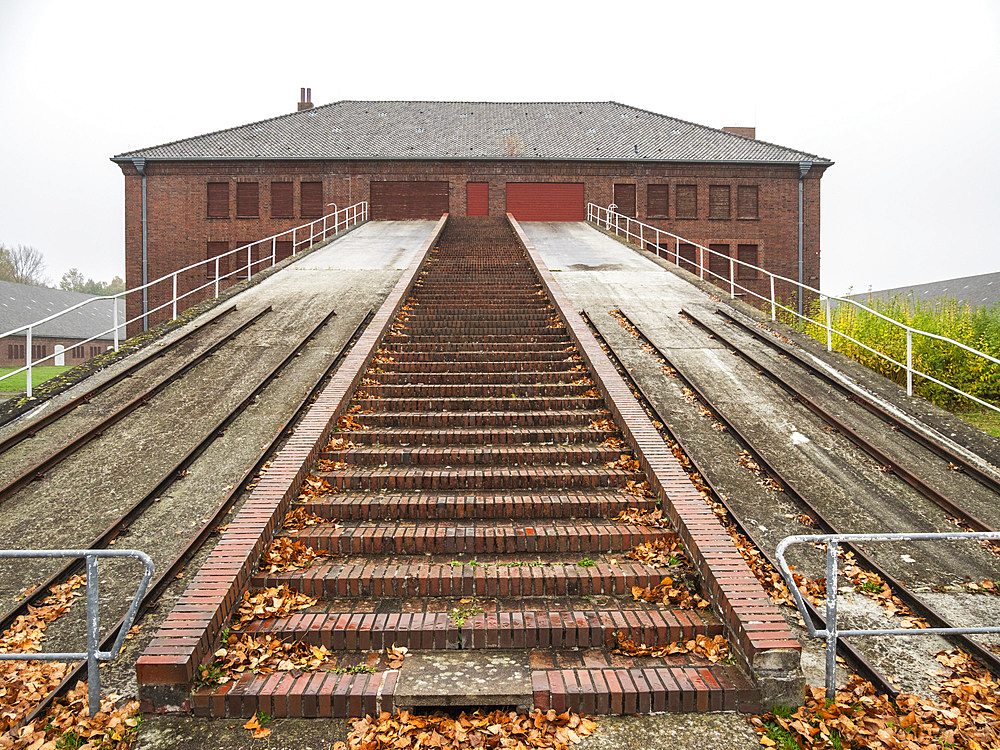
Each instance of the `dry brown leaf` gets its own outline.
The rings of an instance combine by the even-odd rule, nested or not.
[[[242,601],[231,624],[231,630],[241,630],[245,624],[257,619],[263,619],[284,617],[296,611],[316,604],[317,598],[301,594],[295,589],[290,588],[286,583],[279,586],[244,592]]]
[[[300,541],[290,539],[289,537],[279,536],[274,539],[269,547],[263,554],[261,558],[260,568],[270,573],[284,572],[289,570],[306,568],[318,557],[330,556],[327,550],[314,550]]]
[[[330,522],[330,520],[323,518],[312,513],[303,507],[298,507],[285,514],[283,521],[283,528],[290,530],[297,530]]]

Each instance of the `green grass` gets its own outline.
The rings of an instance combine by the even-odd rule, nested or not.
[[[868,307],[892,319],[916,329],[949,338],[1000,359],[1000,306],[970,308],[967,304],[948,298],[915,303],[898,296],[887,300],[864,300]],[[1000,366],[951,344],[913,333],[913,364],[915,368],[991,404],[1000,404]],[[902,363],[906,363],[906,335],[902,329],[868,312],[846,304],[832,306],[833,327]],[[906,368],[891,363],[835,333],[832,347],[902,386],[906,384]],[[914,376],[914,392],[944,408],[958,412],[981,409],[973,402],[919,376]],[[817,303],[810,317],[817,325],[802,325],[808,334],[826,343],[825,312]]]
[[[957,415],[974,426],[987,433],[995,437],[1000,438],[1000,412],[990,410],[983,408],[976,411],[957,411]]]
[[[20,368],[14,367],[1,367],[0,373],[0,392],[22,392],[26,390],[26,371],[8,378],[2,377]],[[37,366],[32,368],[32,383],[34,387],[70,369],[70,366]]]

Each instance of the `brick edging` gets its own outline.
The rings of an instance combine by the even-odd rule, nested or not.
[[[614,367],[513,216],[508,213],[508,220],[534,266],[540,280],[592,374],[610,409],[650,481],[651,487],[659,496],[704,583],[705,594],[724,623],[735,655],[753,674],[775,662],[788,663],[786,656],[792,652],[797,667],[801,646],[790,630],[783,615],[771,601],[733,544],[726,531],[707,505],[622,378]]]
[[[186,693],[199,665],[212,656],[215,641],[228,622],[264,551],[315,460],[324,447],[338,419],[344,412],[377,347],[408,296],[429,253],[440,237],[448,217],[445,213],[435,226],[332,378],[309,408],[291,436],[273,458],[267,470],[136,663],[138,683],[148,699],[154,693],[142,688],[155,686],[180,688]],[[157,695],[179,704],[177,690]]]

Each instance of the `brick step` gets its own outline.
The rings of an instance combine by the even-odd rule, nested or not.
[[[572,518],[611,518],[631,507],[647,510],[654,510],[657,502],[652,498],[639,498],[626,493],[610,491],[589,491],[585,493],[436,493],[337,493],[301,504],[310,512],[327,519],[376,521],[403,520],[513,519]]]
[[[334,490],[386,491],[399,490],[427,491],[434,490],[519,490],[528,488],[541,490],[562,489],[568,490],[625,488],[627,482],[642,482],[644,477],[643,473],[598,467],[570,466],[566,467],[536,466],[510,467],[505,466],[483,467],[397,467],[382,468],[350,468],[340,471],[314,471],[315,475],[325,479]]]
[[[568,446],[551,445],[547,446],[523,445],[468,447],[384,447],[355,448],[329,455],[330,460],[345,462],[348,468],[358,467],[403,466],[423,467],[438,466],[549,466],[573,464],[593,464],[601,468],[605,463],[616,461],[623,455],[623,451],[594,445],[576,445]]]
[[[565,362],[570,366],[581,363],[580,360],[571,360],[573,354],[558,348],[554,351],[529,349],[523,350],[504,348],[485,351],[480,347],[469,345],[464,351],[442,352],[412,350],[394,351],[384,348],[380,349],[377,354],[390,356],[398,362],[451,362],[456,364],[464,362],[481,363],[529,362],[533,363],[548,361]]]
[[[492,411],[490,412],[557,410],[597,409],[604,405],[604,398],[596,397],[568,396],[546,396],[542,397],[511,397],[429,398],[376,398],[356,400],[362,405],[365,412],[392,412],[409,411],[413,412]]]
[[[474,613],[472,607],[460,628],[450,612],[423,612],[422,602],[413,602],[422,611],[412,612],[404,599],[401,605],[403,612],[325,612],[316,607],[287,617],[252,621],[241,631],[254,635],[271,635],[286,640],[296,640],[331,649],[335,652],[380,650],[395,645],[413,650],[484,649],[538,649],[611,648],[617,644],[616,632],[649,646],[663,645],[701,635],[713,636],[721,633],[721,624],[707,622],[692,611],[664,609],[660,610],[593,608],[553,611],[543,602],[536,606],[531,599],[514,603],[517,609]]]
[[[429,563],[421,558],[394,558],[391,565],[369,561],[320,563],[305,570],[276,573],[259,572],[250,579],[253,588],[273,587],[285,584],[309,596],[325,598],[357,597],[477,597],[630,596],[632,587],[653,587],[672,574],[670,568],[653,568],[638,564],[598,564],[583,568],[576,562],[517,566],[482,563],[471,564]]]
[[[719,665],[617,667],[610,666],[530,670],[530,695],[525,695],[528,705],[543,711],[572,711],[588,715],[628,715],[665,712],[678,713],[721,711],[760,713],[760,695],[734,667]],[[198,689],[192,695],[193,714],[200,717],[246,719],[261,712],[273,718],[358,718],[407,710],[419,712],[421,705],[460,705],[470,710],[484,704],[481,698],[475,705],[462,702],[463,696],[443,692],[429,697],[432,703],[418,703],[399,686],[400,671],[386,670],[373,673],[344,674],[328,671],[306,672],[277,672],[267,675],[242,674],[236,681]],[[590,661],[610,661],[593,656]]]
[[[628,715],[667,712],[674,713],[733,711],[760,713],[760,692],[749,685],[745,677],[734,667],[707,664],[702,666],[662,666],[652,667],[537,670],[532,672],[534,706],[544,711],[551,710],[561,713],[568,710],[589,715]]]
[[[391,335],[386,337],[382,348],[403,351],[446,351],[486,349],[492,351],[566,351],[572,344],[567,336],[552,337],[538,332],[526,331],[516,335],[491,335],[470,333],[466,335],[450,334],[446,336],[421,336]]]
[[[366,375],[386,386],[411,386],[428,385],[432,386],[485,384],[490,385],[519,384],[531,385],[540,384],[570,383],[588,376],[578,371],[567,370],[561,371],[486,372],[437,372],[401,373],[385,372]]]
[[[493,312],[487,316],[478,311],[471,311],[447,315],[428,307],[424,312],[410,312],[406,321],[407,327],[417,330],[427,327],[437,329],[460,330],[466,326],[491,326],[508,327],[522,325],[537,325],[543,329],[555,316],[554,311],[541,309],[530,311]]]
[[[435,521],[418,524],[403,522],[346,522],[335,527],[325,524],[285,533],[289,538],[300,541],[315,549],[321,549],[340,554],[451,554],[585,553],[625,552],[640,544],[660,539],[669,540],[676,539],[670,530],[625,524],[602,519],[590,519],[574,522],[557,519],[544,523],[528,523],[480,521]]]
[[[415,383],[369,386],[362,386],[363,391],[375,397],[382,399],[406,396],[414,398],[431,397],[467,398],[472,396],[481,397],[508,397],[513,394],[520,398],[544,396],[579,396],[595,388],[593,383],[574,385],[570,382],[536,382],[527,383]]]
[[[499,429],[476,428],[426,429],[375,429],[336,434],[360,445],[504,445],[534,443],[598,443],[617,433],[577,426],[555,427],[523,427],[513,426]],[[338,454],[330,452],[327,456],[335,460]]]
[[[550,409],[543,411],[514,411],[410,412],[384,412],[360,413],[353,415],[359,424],[373,428],[398,428],[417,427],[435,430],[449,430],[454,428],[485,427],[565,427],[576,426],[587,427],[594,421],[609,418],[609,414],[605,409],[558,411]],[[356,432],[342,433],[350,437]]]
[[[498,360],[494,358],[486,360],[461,362],[454,359],[425,360],[409,359],[405,361],[383,362],[373,362],[367,375],[372,376],[381,372],[393,373],[450,374],[479,374],[535,372],[565,372],[572,373],[577,377],[584,377],[586,372],[574,368],[582,363],[577,361],[529,359],[523,356],[512,360]]]

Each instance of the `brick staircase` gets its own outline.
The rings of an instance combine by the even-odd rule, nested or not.
[[[754,709],[759,696],[736,666],[711,663],[696,656],[640,657],[613,653],[619,635],[651,647],[724,631],[711,612],[673,609],[632,600],[631,587],[652,587],[677,570],[646,566],[623,556],[638,543],[675,538],[672,530],[617,522],[614,517],[627,508],[654,509],[656,500],[628,491],[648,479],[641,470],[608,466],[623,457],[611,417],[515,235],[504,220],[452,218],[354,396],[346,430],[339,430],[312,472],[333,488],[303,506],[328,522],[283,534],[330,553],[305,570],[253,576],[250,588],[287,584],[320,600],[317,605],[288,617],[251,622],[245,631],[326,646],[345,669],[362,663],[378,666],[378,673],[252,676],[195,694],[195,711],[215,715],[354,715],[401,708],[511,705],[602,713]],[[395,645],[411,650],[400,671],[386,669],[371,652]]]

